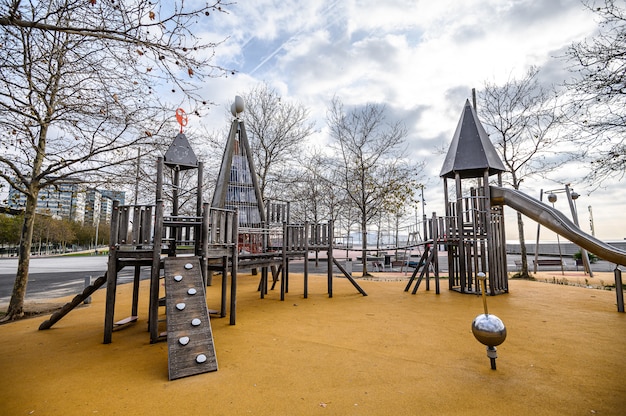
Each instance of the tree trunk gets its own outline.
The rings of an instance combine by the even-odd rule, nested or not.
[[[519,239],[520,244],[521,260],[521,269],[520,274],[519,272],[520,277],[527,278],[529,277],[527,255],[527,251],[525,243],[524,230],[523,218],[521,213],[517,212],[517,220]]]
[[[11,298],[6,314],[2,321],[6,321],[15,320],[23,317],[24,311],[23,311],[29,272],[30,255],[32,244],[32,238],[34,227],[37,195],[27,195],[24,213],[24,220],[22,228],[19,249],[18,267]]]

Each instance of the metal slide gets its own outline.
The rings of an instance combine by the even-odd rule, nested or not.
[[[584,232],[563,214],[548,205],[537,200],[517,190],[491,186],[490,188],[491,200],[491,205],[506,205],[523,214],[533,220],[567,239],[573,243],[605,260],[619,265],[626,266],[626,252],[609,245]]]

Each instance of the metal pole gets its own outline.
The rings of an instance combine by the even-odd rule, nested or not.
[[[617,304],[618,312],[624,312],[624,303],[623,288],[621,275],[621,271],[617,266],[614,271],[615,277],[615,284],[616,290]]]
[[[137,151],[137,156],[136,175],[135,190],[134,201],[134,205],[137,205],[138,203],[139,181],[140,179],[140,156],[141,156],[140,152],[140,148],[138,148]]]
[[[592,206],[590,205],[588,206],[589,216],[590,225],[591,235],[594,236],[595,236],[594,222],[593,219]]]
[[[538,222],[537,225],[537,233],[535,249],[535,256],[534,260],[533,273],[537,274],[537,267],[539,251],[539,247],[540,231],[541,226]],[[540,193],[539,201],[542,201],[543,193],[543,188],[542,190],[541,188]]]
[[[560,244],[560,238],[558,233],[556,233],[557,241],[557,245],[559,254],[559,258],[561,261],[561,269],[562,275],[564,275],[564,271],[562,255]],[[553,204],[552,203],[554,209],[554,202]]]
[[[573,220],[576,226],[580,228],[578,218],[577,212],[571,192],[568,184],[566,184],[565,189],[569,204],[572,215]],[[588,275],[593,278],[593,274],[589,258],[587,251],[584,248],[580,247],[581,257],[583,263],[585,271],[590,274]]]
[[[92,276],[90,274],[89,276],[85,276],[84,281],[85,288],[89,287],[91,284],[91,280]],[[85,304],[90,304],[91,302],[91,296],[89,296],[82,302]]]

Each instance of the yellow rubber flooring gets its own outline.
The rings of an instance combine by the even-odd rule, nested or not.
[[[150,344],[147,329],[147,281],[141,285],[139,322],[126,329],[114,332],[112,344],[102,345],[104,316],[104,290],[97,291],[91,304],[74,310],[49,330],[37,330],[45,315],[0,326],[0,415],[444,415],[626,415],[626,314],[617,312],[615,291],[550,284],[537,281],[510,280],[510,293],[488,298],[489,312],[503,319],[509,336],[498,349],[497,370],[491,370],[484,346],[474,339],[470,323],[483,309],[481,297],[450,292],[444,279],[440,296],[421,286],[416,296],[404,291],[403,276],[358,281],[369,296],[361,296],[345,278],[334,279],[334,297],[326,296],[326,276],[310,276],[309,298],[303,299],[303,277],[291,274],[286,301],[280,301],[278,289],[259,300],[258,276],[239,274],[237,325],[230,326],[228,317],[211,319],[219,370],[168,382],[167,343]],[[116,320],[129,315],[132,285],[118,286]],[[220,282],[206,289],[209,308],[219,309]],[[613,282],[612,274],[596,274],[592,281]],[[553,275],[541,276],[539,280],[551,280]],[[584,280],[581,274],[567,279]]]

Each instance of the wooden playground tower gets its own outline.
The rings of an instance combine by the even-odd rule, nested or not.
[[[100,288],[106,284],[106,300],[103,343],[111,343],[113,332],[139,321],[139,295],[141,267],[150,267],[150,288],[147,325],[151,343],[168,341],[169,380],[217,370],[217,363],[209,315],[225,317],[229,306],[230,325],[235,325],[236,315],[237,273],[240,268],[261,268],[260,294],[262,299],[268,292],[268,276],[271,269],[273,281],[272,290],[280,279],[280,299],[284,300],[288,289],[290,260],[308,257],[309,252],[327,251],[328,255],[328,296],[332,297],[334,264],[363,296],[368,295],[333,257],[333,223],[317,224],[290,224],[284,204],[269,204],[266,211],[261,199],[243,122],[236,116],[231,129],[212,205],[203,202],[202,176],[203,166],[197,159],[182,129],[187,121],[177,112],[181,130],[163,157],[158,157],[154,205],[121,205],[115,200],[113,206],[107,271],[39,326],[40,330],[48,329]],[[178,197],[180,171],[197,169],[196,215],[179,215]],[[130,316],[117,320],[115,310],[118,273],[126,267],[134,267],[133,291]],[[208,310],[204,286],[211,285],[214,271],[221,273],[221,297],[219,310]],[[171,215],[165,215],[164,180],[164,166],[173,170]],[[304,298],[308,295],[308,262],[304,261]],[[165,306],[165,329],[158,309]]]
[[[264,201],[260,190],[244,122],[239,117],[244,110],[243,100],[238,95],[230,108],[233,117],[222,160],[211,205],[213,209],[223,209],[237,212],[238,224],[238,268],[251,268],[255,274],[257,269],[261,269],[259,288],[261,299],[268,293],[270,271],[272,276],[272,290],[280,279],[280,299],[284,300],[289,285],[289,261],[298,258],[304,258],[304,297],[308,297],[308,252],[327,251],[327,279],[328,295],[332,298],[333,288],[333,265],[337,266],[342,273],[361,294],[367,294],[333,256],[334,243],[333,222],[321,223],[291,223],[289,213],[289,203]]]
[[[445,242],[448,254],[449,288],[464,293],[481,293],[477,276],[480,271],[487,275],[487,289],[491,295],[499,294],[508,292],[508,279],[506,265],[506,244],[503,211],[503,206],[492,206],[490,200],[489,176],[497,175],[498,186],[502,183],[502,174],[505,168],[487,134],[477,116],[475,109],[467,99],[440,174],[444,181],[445,208]],[[454,179],[454,195],[449,192],[448,179]],[[466,182],[471,182],[469,187]]]
[[[424,218],[423,242],[413,243],[424,247],[423,253],[405,289],[408,292],[419,271],[419,277],[412,293],[416,293],[423,278],[426,277],[426,290],[429,290],[429,275],[431,268],[434,273],[437,295],[439,291],[438,247],[445,247],[447,254],[449,278],[449,289],[463,293],[480,294],[478,275],[481,271],[487,275],[487,289],[490,296],[508,292],[508,278],[506,266],[506,247],[503,210],[502,205],[492,206],[490,196],[489,177],[495,175],[500,186],[502,181],[501,176],[505,168],[475,112],[467,99],[439,176],[443,179],[446,215],[438,217],[434,212],[431,219]],[[449,191],[448,179],[454,179],[454,194]]]
[[[206,271],[210,260],[229,258],[231,263],[222,262],[221,272],[226,276],[228,265],[232,267],[232,286],[236,283],[237,224],[235,212],[210,209],[208,204],[202,202],[202,168],[182,131],[182,122],[180,131],[163,157],[158,157],[154,205],[121,205],[115,200],[113,206],[107,271],[70,302],[44,322],[39,329],[48,329],[99,288],[106,283],[106,297],[103,344],[111,343],[113,332],[138,321],[140,314],[138,309],[141,267],[150,267],[150,287],[147,325],[151,343],[168,341],[169,380],[217,370],[217,362],[205,293]],[[178,215],[179,174],[182,170],[198,169],[198,186],[196,190],[196,216]],[[134,267],[133,291],[130,315],[126,318],[115,321],[116,294],[119,272],[126,267]],[[171,215],[165,215],[163,166],[173,169],[174,174]],[[226,296],[224,287],[220,315],[226,315]],[[158,314],[161,306],[165,307],[165,328]],[[234,324],[234,304],[236,297],[231,298],[231,320]]]

